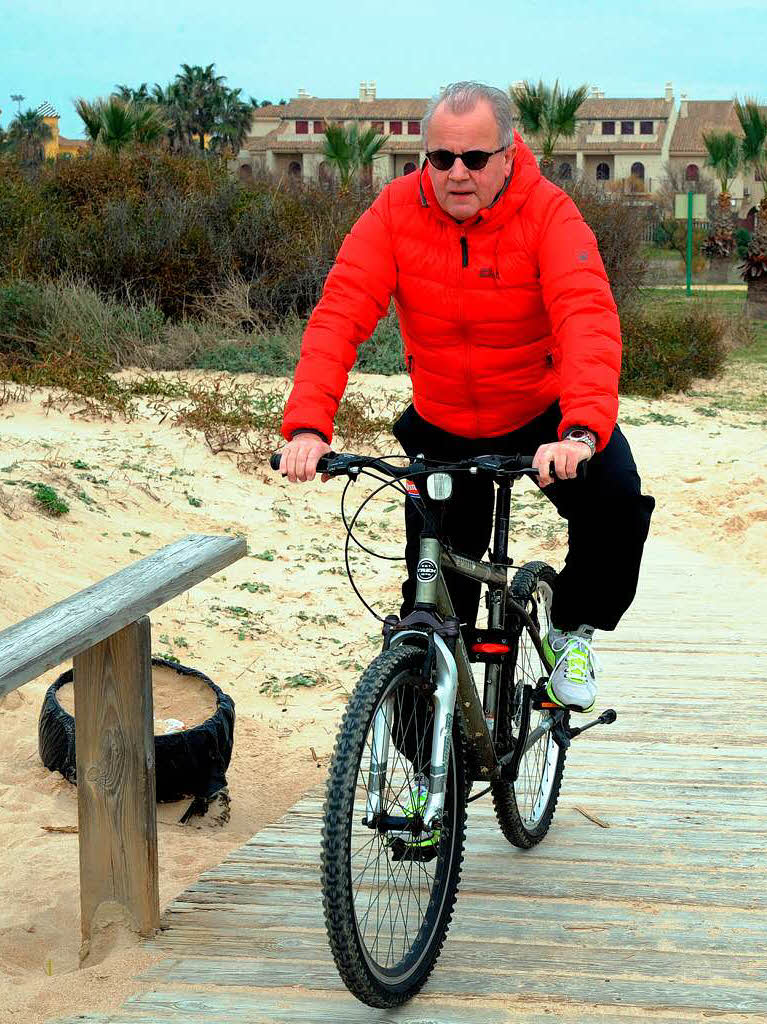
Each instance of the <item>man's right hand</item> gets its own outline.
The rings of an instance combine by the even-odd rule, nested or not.
[[[298,432],[294,435],[292,439],[283,450],[281,454],[280,471],[282,475],[287,477],[290,482],[309,481],[314,479],[316,475],[317,462],[321,456],[331,451],[330,445],[317,435],[309,432],[303,433]]]

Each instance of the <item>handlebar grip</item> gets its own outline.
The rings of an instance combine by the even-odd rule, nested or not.
[[[335,452],[330,452],[321,456],[317,464],[317,471],[322,473],[326,471],[330,459],[335,456]],[[275,471],[279,471],[281,462],[282,452],[272,453],[269,460],[271,469]]]
[[[583,460],[578,463],[576,470],[576,479],[581,481],[585,479],[587,474],[587,468],[588,460]],[[555,471],[555,465],[552,460],[549,465],[549,475],[556,480],[561,479],[557,477]]]

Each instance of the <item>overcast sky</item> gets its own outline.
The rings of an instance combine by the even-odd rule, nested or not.
[[[58,110],[62,135],[78,138],[83,134],[71,100],[81,95],[91,99],[108,93],[118,84],[169,83],[183,64],[213,64],[231,87],[241,87],[244,95],[277,100],[294,96],[301,87],[319,97],[356,97],[361,80],[376,80],[378,97],[427,97],[452,80],[475,78],[504,88],[517,79],[558,79],[569,88],[587,82],[611,96],[663,96],[665,81],[672,80],[677,99],[683,90],[693,99],[725,99],[737,94],[767,98],[767,0],[645,0],[639,3],[616,0],[488,0],[470,3],[465,0],[392,0],[363,6],[359,0],[255,0],[188,0],[168,6],[157,0],[135,0],[114,6],[91,0],[0,0],[0,124],[6,127],[17,109],[9,95],[23,93],[23,110],[49,100]]]

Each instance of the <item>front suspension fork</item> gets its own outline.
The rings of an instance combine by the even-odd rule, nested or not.
[[[444,640],[436,634],[431,634],[428,639],[433,648],[436,679],[436,686],[430,697],[434,705],[434,723],[430,759],[429,794],[422,816],[424,827],[429,828],[442,819],[443,812],[458,680],[455,658]],[[393,696],[388,696],[376,712],[373,724],[373,737],[368,774],[368,789],[366,801],[366,820],[371,823],[380,817],[388,767],[388,756],[393,718]],[[424,642],[424,633],[416,630],[403,630],[392,637],[390,646],[394,647],[416,636],[420,645]]]

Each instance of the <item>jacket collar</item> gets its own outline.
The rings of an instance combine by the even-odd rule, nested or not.
[[[513,136],[516,147],[516,152],[512,168],[501,189],[490,205],[480,210],[471,221],[459,222],[439,207],[425,160],[419,175],[419,191],[421,205],[431,211],[433,215],[446,222],[466,228],[498,222],[503,223],[519,210],[526,200],[530,192],[541,176],[535,157],[518,132],[514,131]]]

